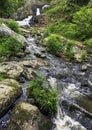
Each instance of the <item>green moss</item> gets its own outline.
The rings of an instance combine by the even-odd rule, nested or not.
[[[8,77],[6,73],[0,73],[0,81],[2,81],[6,78]]]
[[[24,122],[29,120],[30,119],[30,115],[29,111],[25,110],[26,109],[21,108],[21,102],[19,102],[16,106],[14,110],[13,119],[17,121],[20,120],[20,125],[22,125]],[[21,127],[22,126],[20,126],[20,127]]]

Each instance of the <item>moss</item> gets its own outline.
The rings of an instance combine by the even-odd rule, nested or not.
[[[9,76],[5,73],[0,73],[0,81],[2,81]]]
[[[24,122],[29,120],[30,119],[30,115],[29,111],[28,111],[25,109],[21,108],[21,102],[19,102],[16,106],[14,110],[13,117],[15,121],[16,119],[16,121],[20,119],[20,124],[21,126]]]

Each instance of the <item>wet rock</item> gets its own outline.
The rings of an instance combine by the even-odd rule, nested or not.
[[[51,123],[50,119],[49,119],[41,114],[38,108],[37,107],[32,105],[28,103],[22,102],[20,102],[15,106],[10,122],[7,130],[15,130],[13,129],[20,130],[50,130],[51,128]]]
[[[37,60],[25,60],[20,63],[24,65],[22,66],[29,67],[36,68],[34,67],[38,66],[38,64]]]
[[[65,90],[63,91],[66,98],[63,100],[67,100],[65,101],[67,102],[71,105],[72,105],[81,111],[85,113],[90,116],[92,116],[92,100],[91,100],[86,96],[84,95],[82,91],[78,90],[80,89],[76,87],[78,86],[75,86],[75,84],[68,84],[68,87],[63,89]]]
[[[25,68],[24,72],[25,70],[25,78],[29,80],[34,79],[32,78],[36,75],[34,71],[32,70],[34,69],[29,68]]]
[[[56,87],[57,87],[57,82],[56,78],[50,77],[49,77],[48,81],[51,88]]]
[[[4,24],[1,24],[0,27],[0,34],[4,36],[9,36],[17,40],[21,43],[22,43],[23,46],[26,46],[25,42],[26,43],[27,42],[24,36],[23,36],[19,34],[18,34],[12,30]]]
[[[81,59],[81,49],[79,47],[75,46],[74,45],[73,50],[74,56],[77,61],[79,62],[83,61]]]
[[[91,85],[92,87],[92,75],[89,75],[88,81],[89,85]]]
[[[32,18],[32,20],[34,24],[38,24],[42,26],[42,24],[45,25],[47,25],[49,20],[48,21],[48,17],[44,14],[39,15],[35,16]]]
[[[40,59],[35,59],[37,60],[34,59],[32,60],[25,60],[21,62],[20,62],[24,67],[28,67],[37,68],[40,66],[48,66],[50,64],[46,61],[44,61]]]
[[[36,4],[36,1],[34,0],[26,0],[24,5],[22,7],[18,8],[18,9],[11,17],[16,20],[21,20],[28,16],[33,15],[37,14],[36,13],[36,8],[41,8],[45,3],[38,0]]]
[[[89,68],[85,65],[82,65],[81,68],[82,71],[85,71]]]
[[[15,100],[21,95],[22,91],[21,87],[20,86],[17,81],[16,81],[12,79],[5,79],[7,80],[2,80],[4,81],[0,82],[0,116],[2,116],[9,108],[12,104],[12,102],[13,104]]]
[[[46,58],[46,55],[41,53],[42,52],[36,52],[35,55],[39,58]]]
[[[14,61],[10,62],[5,62],[0,64],[0,73],[3,73],[7,75],[7,77],[15,79],[18,79],[23,71],[23,66],[17,62],[12,62]]]

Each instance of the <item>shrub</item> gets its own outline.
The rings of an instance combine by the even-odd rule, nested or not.
[[[81,60],[86,60],[87,56],[87,51],[85,50],[84,49],[81,53]]]
[[[57,54],[62,51],[62,46],[61,37],[59,35],[53,34],[49,36],[46,44],[47,48],[48,51],[53,54]]]
[[[84,42],[84,43],[88,48],[92,49],[92,38],[89,39]]]
[[[18,8],[19,7],[23,4],[24,4],[25,1],[23,0],[9,0],[3,1],[5,0],[0,0],[0,16],[3,17],[10,17]]]
[[[92,24],[91,25],[92,21],[92,8],[88,8],[85,7],[81,8],[81,10],[75,13],[73,17],[73,21],[76,26],[75,25],[76,35],[75,33],[76,37],[79,37],[77,38],[81,40],[85,40],[85,39],[90,37],[92,33],[92,26],[91,28]]]
[[[43,36],[45,38],[49,36],[50,36],[50,31],[49,27],[44,31]]]
[[[12,29],[14,31],[18,33],[20,33],[20,28],[17,22],[12,19],[11,19],[6,23],[8,27]]]
[[[57,109],[57,105],[56,107],[57,101],[57,93],[56,89],[52,88],[53,89],[49,90],[44,86],[44,81],[45,79],[43,77],[39,76],[37,77],[33,80],[30,82],[30,87],[29,87],[27,92],[28,98],[29,98],[33,97],[35,100],[36,106],[37,104],[40,109],[44,114],[48,114],[52,115],[55,114],[55,113]]]
[[[22,44],[15,39],[10,37],[0,37],[0,55],[2,56],[6,56],[15,55],[22,50]]]
[[[74,43],[73,41],[68,41],[65,46],[65,52],[64,52],[66,56],[70,59],[73,59],[74,57],[73,49]]]

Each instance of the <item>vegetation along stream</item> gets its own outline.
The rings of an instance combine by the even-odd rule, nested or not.
[[[45,4],[42,0],[42,3],[38,2],[31,7],[32,11],[36,12],[31,14],[27,14],[24,18],[17,18],[17,14],[12,15],[12,17],[16,17],[16,22],[21,28],[22,32],[18,32],[24,36],[21,36],[16,34],[9,29],[9,22],[6,24],[8,19],[2,19],[3,23],[0,23],[0,34],[4,33],[6,38],[10,36],[10,35],[14,38],[20,40],[24,42],[22,47],[23,51],[18,53],[18,50],[22,46],[18,44],[14,48],[20,47],[17,49],[15,49],[17,54],[16,54],[11,51],[11,56],[9,51],[4,52],[3,46],[0,45],[1,50],[0,51],[1,58],[0,69],[0,90],[1,90],[0,102],[2,105],[2,98],[3,100],[3,105],[0,107],[2,111],[0,114],[0,130],[92,130],[92,58],[92,54],[91,49],[92,45],[87,46],[83,42],[87,43],[86,37],[90,37],[89,32],[85,33],[84,32],[81,27],[79,29],[78,26],[82,26],[77,19],[83,11],[87,10],[89,15],[91,15],[90,11],[91,7],[87,6],[88,2],[82,1],[83,3],[77,1],[72,3],[72,9],[74,9],[73,6],[77,5],[74,12],[79,11],[76,15],[72,16],[72,10],[71,13],[71,17],[69,13],[63,16],[64,12],[59,5],[57,8],[55,5],[61,4],[64,9],[67,10],[65,6],[69,6],[71,2],[67,4],[67,0],[61,2],[65,5],[62,5],[59,0],[53,1],[50,2],[46,1]],[[70,34],[74,26],[77,26],[78,32],[74,32],[74,34]],[[52,24],[51,26],[48,19],[47,23],[47,15],[50,19]],[[67,30],[66,28],[63,20],[66,21]],[[49,119],[52,121],[49,123],[45,124]],[[61,14],[64,19],[60,21]],[[8,40],[4,47],[8,45],[9,39]],[[5,40],[0,41],[1,44],[5,42]],[[45,9],[46,14],[43,14],[44,10]],[[84,4],[86,6],[81,9]],[[60,22],[64,26],[60,26]],[[63,30],[63,34],[61,34],[61,30]],[[7,15],[2,13],[5,17]],[[86,20],[81,19],[82,22]],[[58,30],[59,34],[57,33],[57,28]],[[5,109],[8,105],[8,107],[5,111]],[[36,105],[39,108],[35,108]],[[44,119],[45,123],[43,123],[42,123]],[[7,50],[12,47],[10,46]],[[59,12],[62,11],[60,15]],[[71,22],[72,18],[74,20]],[[43,27],[45,31],[43,32]],[[76,33],[76,38],[74,37]],[[45,102],[42,98],[46,100]],[[5,101],[7,103],[4,105]],[[49,126],[51,122],[50,129]],[[91,17],[89,21],[91,21]],[[67,35],[65,32],[67,31]],[[2,38],[1,34],[0,38]],[[79,38],[80,40],[76,39]],[[14,88],[10,87],[13,86]],[[50,103],[53,102],[53,104]]]

